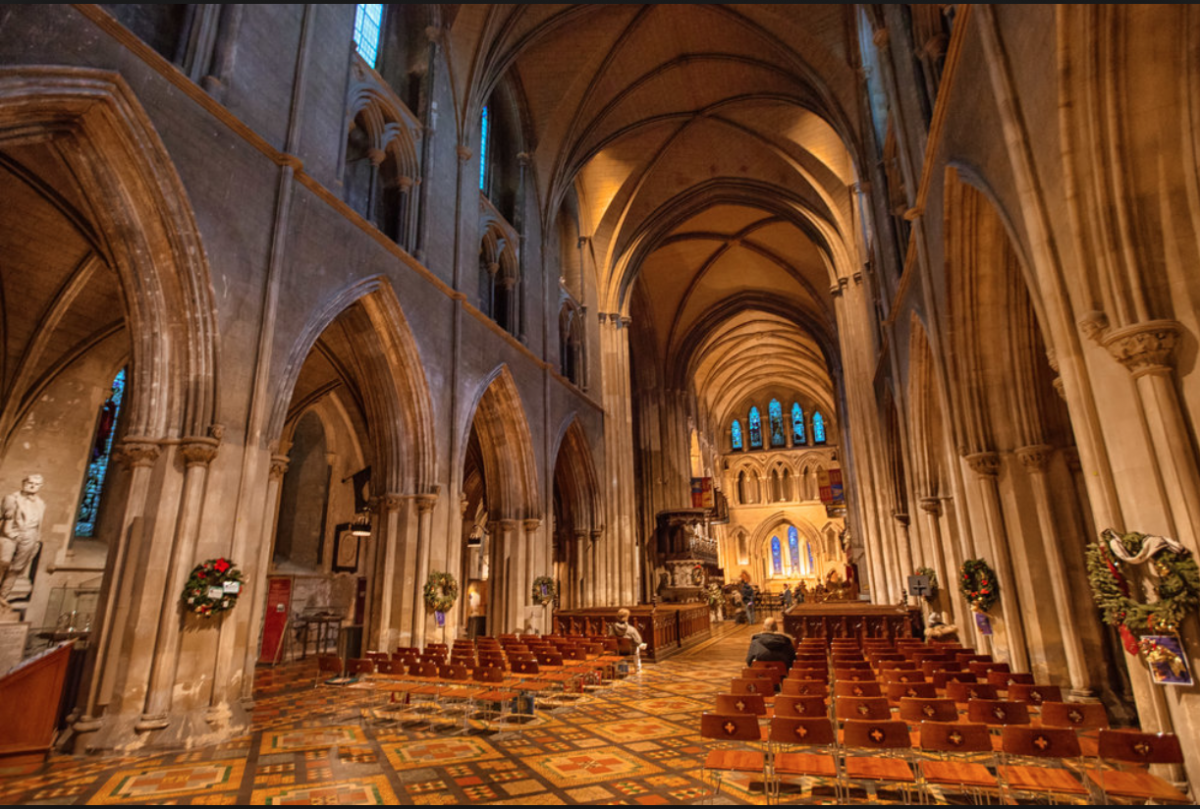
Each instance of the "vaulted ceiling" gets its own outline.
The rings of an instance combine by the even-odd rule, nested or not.
[[[639,316],[650,316],[657,362],[670,374],[691,373],[698,390],[720,378],[732,344],[749,353],[787,345],[798,350],[792,361],[771,368],[786,379],[774,380],[826,402],[833,394],[826,358],[837,339],[831,288],[859,268],[856,189],[859,146],[858,63],[853,5],[641,5],[458,5],[446,48],[454,76],[458,122],[464,146],[474,139],[480,107],[503,80],[522,97],[528,150],[543,220],[548,230],[569,193],[577,196],[580,234],[590,240],[601,311],[628,313],[632,289],[641,284]]]

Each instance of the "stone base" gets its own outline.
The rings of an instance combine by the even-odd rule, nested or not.
[[[74,747],[76,754],[85,753],[91,754],[104,753],[161,752],[187,750],[219,744],[249,731],[252,716],[238,703],[199,709],[184,713],[171,713],[161,717],[146,717],[140,714],[124,714],[106,715],[92,723],[76,723],[77,738]],[[139,725],[148,729],[138,731]]]

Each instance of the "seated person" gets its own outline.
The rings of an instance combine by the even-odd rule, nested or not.
[[[609,634],[614,637],[621,638],[628,638],[633,644],[636,651],[644,651],[647,647],[635,626],[629,621],[631,613],[628,609],[623,608],[618,611],[617,621],[609,625]]]
[[[783,662],[790,669],[795,660],[796,654],[793,642],[791,637],[779,631],[776,619],[768,616],[763,623],[763,631],[753,636],[745,663],[748,667],[755,661],[774,661]]]

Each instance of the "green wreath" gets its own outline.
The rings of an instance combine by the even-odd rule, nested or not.
[[[424,602],[427,609],[436,612],[446,613],[453,607],[458,597],[458,586],[454,577],[450,573],[434,571],[429,574],[423,590]]]
[[[960,589],[965,598],[977,612],[986,613],[999,601],[999,584],[995,573],[983,559],[968,559],[963,563],[960,573]]]
[[[554,580],[548,576],[539,576],[533,581],[531,590],[532,600],[535,605],[542,606],[553,603],[556,596],[556,585]]]
[[[1176,552],[1167,547],[1160,550],[1149,560],[1158,579],[1154,587],[1157,600],[1152,603],[1143,603],[1132,597],[1141,587],[1129,581],[1139,566],[1129,564],[1115,557],[1111,550],[1111,543],[1115,540],[1123,546],[1129,555],[1135,556],[1142,551],[1148,536],[1137,532],[1119,535],[1110,528],[1101,533],[1101,540],[1093,543],[1085,550],[1088,576],[1094,598],[1106,624],[1139,634],[1159,634],[1175,632],[1187,613],[1200,607],[1200,568],[1187,548]]]
[[[924,597],[927,602],[931,602],[937,597],[939,589],[938,582],[935,570],[929,567],[918,567],[916,570],[916,575],[929,577],[930,589],[929,594]]]
[[[182,597],[184,611],[208,618],[234,608],[244,583],[242,573],[228,560],[222,557],[208,560],[193,569],[185,584]]]

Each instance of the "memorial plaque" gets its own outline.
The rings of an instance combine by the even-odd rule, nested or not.
[[[24,652],[30,624],[21,622],[2,622],[0,626],[0,675],[18,664],[24,657]]]

